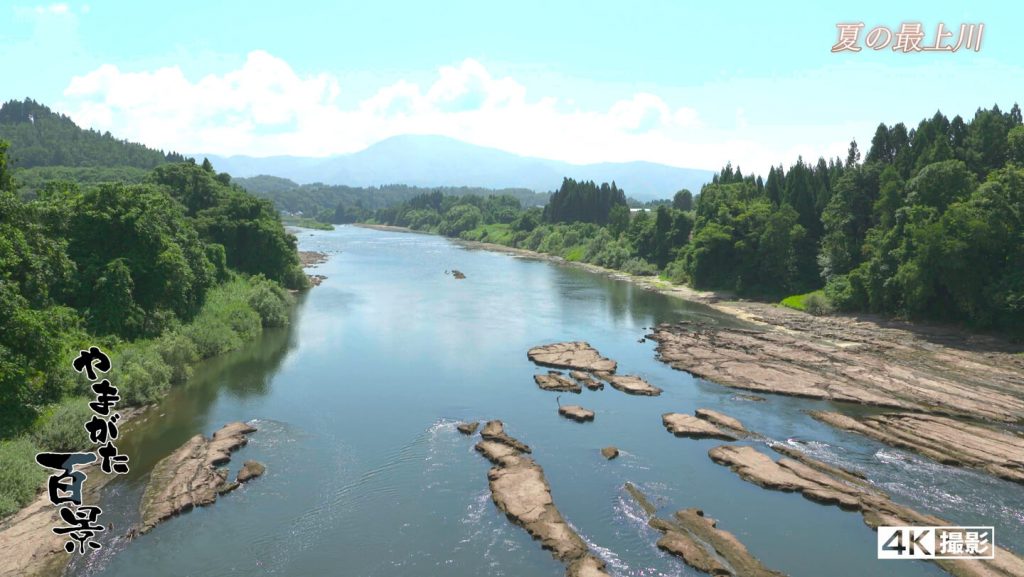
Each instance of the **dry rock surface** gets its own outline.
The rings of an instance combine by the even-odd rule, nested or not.
[[[617,375],[606,372],[596,372],[595,375],[609,383],[614,388],[622,392],[633,395],[648,396],[659,396],[662,390],[638,376],[632,375]]]
[[[812,417],[833,426],[861,434],[892,446],[913,451],[944,464],[976,468],[998,477],[1024,484],[1024,436],[968,423],[947,417],[910,413],[893,413],[859,418],[855,418],[832,412],[815,411],[810,413]]]
[[[667,430],[677,436],[701,439],[706,438],[716,438],[726,440],[737,440],[749,433],[739,420],[714,410],[702,408],[695,411],[695,416],[679,413],[666,413],[662,415],[662,421]]]
[[[477,444],[477,449],[495,465],[488,472],[489,485],[494,503],[510,520],[524,528],[534,539],[540,540],[543,548],[550,550],[555,558],[566,564],[566,575],[570,577],[608,577],[604,563],[590,552],[586,544],[564,519],[554,503],[542,468],[521,450],[525,445],[505,433],[502,422],[497,420],[487,422],[481,434],[484,440]]]
[[[459,423],[456,427],[459,432],[465,435],[470,436],[474,434],[477,430],[479,426],[479,422],[474,421],[472,422]]]
[[[228,470],[220,467],[230,461],[230,453],[247,443],[246,435],[257,430],[253,427],[241,421],[225,425],[209,439],[200,434],[194,436],[181,447],[155,465],[142,500],[140,533],[146,533],[166,519],[197,506],[209,505],[215,501],[218,495],[231,490],[238,485],[228,482]],[[250,466],[250,473],[254,472]]]
[[[591,375],[585,372],[575,370],[570,372],[571,377],[589,390],[600,390],[604,388],[604,386],[602,382],[596,379]]]
[[[697,326],[689,324],[661,324],[648,337],[656,341],[658,358],[677,369],[728,386],[754,391],[864,404],[934,414],[943,414],[1012,423],[1024,421],[1024,357],[1000,350],[1000,344],[977,338],[973,340],[917,329],[894,328],[877,323],[842,317],[821,318],[742,302],[745,315],[765,327],[760,329]]]
[[[716,576],[756,577],[784,577],[785,574],[767,568],[731,533],[717,527],[717,521],[705,516],[703,511],[696,509],[680,510],[670,519],[656,517],[656,508],[632,483],[626,483],[626,489],[640,505],[649,518],[648,525],[664,534],[657,542],[658,548],[680,558],[688,565],[700,571]]]
[[[859,511],[868,527],[919,525],[940,526],[952,524],[936,517],[922,514],[907,507],[894,503],[889,497],[855,474],[833,467],[809,457],[790,447],[779,451],[787,455],[778,461],[750,446],[720,446],[710,450],[709,455],[714,462],[729,467],[745,480],[765,488],[790,492],[799,492],[808,499],[825,504],[835,504],[845,509]],[[1007,577],[1024,575],[1024,560],[1005,549],[996,548],[994,560],[936,560],[937,565],[957,577]]]
[[[619,455],[619,450],[613,446],[609,446],[601,449],[601,453],[603,457],[609,460],[616,459]]]
[[[534,375],[534,379],[537,386],[544,390],[553,391],[579,393],[583,390],[581,384],[576,381],[565,376],[558,371],[550,371],[545,375]]]
[[[617,365],[615,361],[602,357],[597,350],[592,347],[586,342],[577,341],[556,343],[532,348],[528,351],[528,358],[538,365],[556,368],[592,372],[603,372],[614,373]]]
[[[595,412],[578,405],[567,405],[565,406],[560,406],[558,410],[560,415],[569,419],[579,422],[593,421],[595,416]]]

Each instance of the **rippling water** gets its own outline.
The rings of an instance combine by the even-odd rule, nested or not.
[[[660,414],[706,407],[723,410],[773,442],[791,443],[823,461],[859,469],[899,501],[958,523],[994,525],[1000,545],[1024,544],[1024,493],[1019,486],[971,471],[947,467],[811,420],[803,410],[837,408],[828,403],[772,396],[762,403],[736,399],[736,391],[677,372],[654,360],[652,342],[637,343],[649,325],[695,317],[730,323],[712,310],[569,267],[464,248],[437,237],[341,227],[334,231],[301,231],[300,248],[327,252],[332,258],[316,270],[329,279],[301,299],[291,328],[267,332],[258,343],[200,366],[188,386],[175,391],[149,418],[126,432],[124,448],[131,456],[132,474],[111,484],[103,497],[104,521],[120,535],[135,521],[144,484],[153,464],[196,433],[209,434],[230,420],[254,421],[259,430],[231,461],[232,475],[247,458],[265,462],[268,474],[206,507],[171,520],[131,543],[108,538],[104,551],[72,565],[71,575],[136,576],[309,575],[378,576],[563,575],[564,568],[494,508],[487,487],[488,464],[453,427],[459,420],[501,418],[511,434],[531,445],[564,516],[617,576],[675,576],[699,574],[654,548],[659,534],[646,526],[643,512],[621,487],[629,480],[646,492],[664,516],[680,508],[699,507],[742,541],[769,566],[796,576],[941,575],[939,568],[920,562],[875,560],[875,536],[859,515],[751,485],[707,458],[708,449],[722,442],[676,439],[662,428]],[[525,350],[536,344],[582,338],[619,363],[621,373],[638,373],[665,390],[660,398],[630,397],[612,389],[583,392],[577,402],[597,412],[596,422],[580,425],[557,416],[555,395],[537,389]],[[598,452],[606,445],[618,445],[622,455],[609,463]],[[458,282],[443,272],[455,268],[469,277]]]

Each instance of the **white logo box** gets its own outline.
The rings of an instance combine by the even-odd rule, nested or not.
[[[880,526],[877,535],[877,549],[878,559],[993,559],[995,550],[994,527],[990,526]]]

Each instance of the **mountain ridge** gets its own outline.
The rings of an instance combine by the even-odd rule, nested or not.
[[[696,193],[714,175],[713,171],[678,167],[644,161],[580,164],[520,155],[494,148],[476,145],[445,136],[405,134],[388,138],[357,152],[320,158],[289,156],[254,157],[245,155],[222,156],[211,154],[196,154],[197,158],[208,157],[218,169],[237,177],[250,177],[264,175],[283,177],[300,184],[316,183],[368,187],[400,183],[412,186],[462,186],[492,188],[525,188],[540,192],[556,190],[564,177],[599,182],[615,182],[630,196],[639,200],[670,198],[678,190],[686,188]]]

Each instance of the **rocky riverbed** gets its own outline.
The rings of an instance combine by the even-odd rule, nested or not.
[[[590,552],[586,544],[564,519],[554,503],[542,467],[523,453],[529,450],[527,446],[506,434],[502,421],[492,420],[487,423],[481,433],[483,440],[476,445],[476,449],[494,464],[488,474],[489,485],[495,505],[511,520],[541,542],[542,547],[551,551],[554,557],[566,564],[566,576],[571,577],[608,577],[604,563]]]
[[[255,432],[256,428],[241,422],[234,422],[226,425],[214,433],[211,439],[197,434],[181,447],[155,465],[142,500],[140,534],[150,531],[158,524],[173,516],[199,506],[210,505],[220,495],[236,489],[240,484],[264,473],[264,466],[254,461],[247,461],[235,481],[228,481],[229,470],[221,467],[230,461],[230,454],[248,442],[246,435]]]

